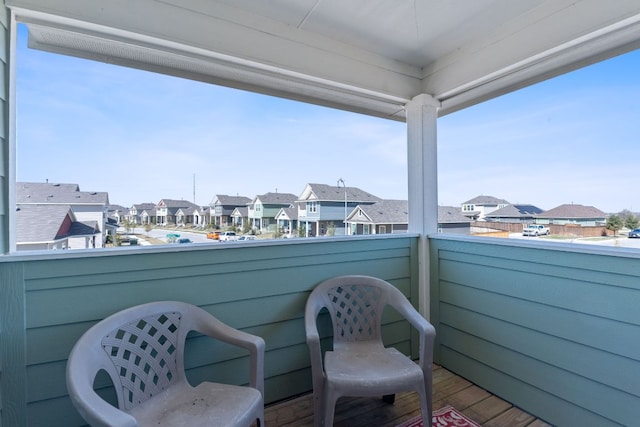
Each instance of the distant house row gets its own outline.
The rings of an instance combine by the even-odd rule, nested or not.
[[[547,211],[530,204],[512,204],[505,200],[490,196],[481,195],[463,203],[461,210],[463,215],[475,221],[522,223],[528,223],[564,225],[596,226],[606,224],[607,214],[599,209],[592,206],[587,206],[579,204],[563,204]]]
[[[77,184],[28,183],[16,183],[17,221],[17,250],[100,248],[104,246],[109,234],[113,234],[123,221],[139,225],[170,226],[204,228],[211,227],[224,228],[233,227],[263,233],[279,233],[283,235],[309,237],[328,235],[353,235],[403,233],[408,230],[408,204],[406,200],[385,200],[356,187],[335,186],[313,183],[307,184],[299,196],[288,193],[267,193],[250,198],[242,196],[216,195],[209,206],[199,206],[186,200],[162,199],[156,203],[139,203],[128,208],[109,204],[108,192],[82,192]],[[438,207],[438,230],[442,232],[469,234],[472,221],[551,224],[602,225],[606,222],[606,214],[595,207],[571,204],[559,206],[546,212],[535,206],[526,204],[511,204],[507,201],[490,196],[478,196],[457,207]]]
[[[309,183],[299,196],[289,193],[267,193],[250,198],[242,196],[216,195],[209,206],[199,207],[188,201],[163,199],[158,203],[145,203],[135,204],[128,210],[124,208],[113,214],[118,221],[126,220],[134,224],[168,225],[202,227],[214,226],[220,228],[234,227],[264,233],[276,232],[285,235],[301,235],[307,237],[327,235],[385,234],[406,232],[408,227],[408,205],[406,200],[384,200],[357,187],[334,186],[323,184]],[[440,227],[450,232],[468,233],[471,220],[461,215],[459,208],[441,208]]]

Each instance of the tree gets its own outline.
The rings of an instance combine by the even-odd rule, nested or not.
[[[620,230],[623,226],[623,219],[618,215],[613,214],[615,215],[608,216],[606,224],[606,228],[614,231],[614,236],[616,235],[618,230]]]
[[[329,236],[333,236],[335,235],[336,227],[335,223],[333,222],[331,222],[328,227],[327,233]]]
[[[144,229],[147,234],[151,231],[152,227],[153,226],[149,223],[146,223],[144,227]]]
[[[637,228],[640,222],[640,219],[634,214],[630,211],[625,209],[618,214],[621,218],[623,222],[624,227],[629,229],[633,229]]]
[[[131,221],[127,219],[128,220],[124,220],[122,223],[123,228],[125,228],[126,233],[129,234],[132,232],[135,226],[135,224],[131,222]]]

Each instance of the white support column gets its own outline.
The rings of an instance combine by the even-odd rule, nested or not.
[[[437,232],[438,211],[437,182],[437,111],[440,106],[439,102],[429,95],[421,94],[412,99],[406,106],[407,116],[408,172],[409,233],[420,233],[418,249],[419,309],[426,319],[430,319],[430,278],[429,251],[427,234]]]

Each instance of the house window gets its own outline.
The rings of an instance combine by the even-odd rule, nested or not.
[[[379,234],[386,234],[386,226],[382,225],[378,227]]]
[[[318,209],[318,203],[316,202],[308,202],[308,204],[307,209],[309,213],[317,213]]]
[[[370,225],[368,224],[363,224],[363,234],[365,235],[369,235],[370,233]]]

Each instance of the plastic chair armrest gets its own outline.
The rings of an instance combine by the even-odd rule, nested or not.
[[[204,310],[198,308],[195,322],[193,329],[208,336],[217,340],[243,348],[249,351],[251,360],[250,379],[250,386],[257,389],[264,395],[264,356],[266,344],[263,338],[236,329],[226,324],[214,317]]]

